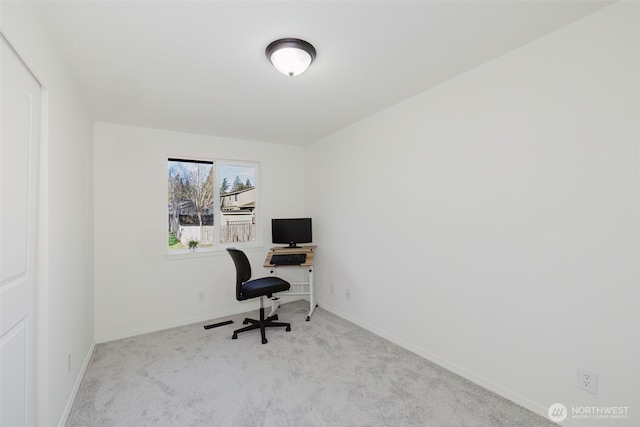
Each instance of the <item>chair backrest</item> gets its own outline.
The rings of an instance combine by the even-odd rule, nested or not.
[[[233,248],[226,248],[227,251],[231,257],[235,265],[236,271],[236,299],[239,301],[246,299],[242,297],[242,284],[247,281],[251,278],[251,268],[250,263],[246,255],[243,251]]]

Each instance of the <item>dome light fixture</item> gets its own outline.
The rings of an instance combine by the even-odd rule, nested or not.
[[[277,70],[288,76],[295,76],[304,72],[314,60],[316,56],[316,50],[311,44],[303,40],[292,38],[284,38],[272,42],[267,47],[265,51],[267,57]]]

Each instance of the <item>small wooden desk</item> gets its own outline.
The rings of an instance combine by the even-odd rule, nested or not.
[[[317,306],[315,302],[313,274],[314,260],[314,254],[317,246],[303,246],[298,248],[280,247],[275,247],[271,248],[265,259],[263,266],[270,269],[271,275],[276,275],[277,268],[303,268],[308,269],[309,277],[308,282],[289,283],[293,286],[299,286],[300,290],[296,292],[291,290],[281,295],[304,295],[309,297],[310,309],[305,321],[309,321],[312,314]],[[299,265],[274,265],[270,263],[271,256],[275,254],[294,254],[297,253],[306,253],[306,262]],[[273,304],[272,313],[277,309],[277,304]],[[305,291],[305,285],[307,288]]]

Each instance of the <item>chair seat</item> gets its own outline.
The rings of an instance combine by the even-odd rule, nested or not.
[[[250,280],[242,284],[242,290],[241,292],[243,299],[248,299],[267,295],[265,296],[271,297],[273,293],[274,293],[290,290],[290,284],[286,281],[277,277],[265,277],[251,280]]]

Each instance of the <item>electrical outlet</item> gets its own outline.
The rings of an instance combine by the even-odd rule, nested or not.
[[[334,284],[332,283],[330,283],[330,293],[333,294],[334,294]]]
[[[71,371],[71,355],[69,352],[67,359],[67,368],[69,374]]]
[[[578,388],[579,388],[594,394],[597,394],[598,374],[597,372],[587,370],[582,368],[578,368],[578,373],[577,384]]]
[[[205,301],[205,293],[206,292],[202,291],[198,293],[198,301],[200,302]]]
[[[345,293],[345,297],[348,301],[349,299],[350,301],[351,295],[350,289],[346,289]]]

